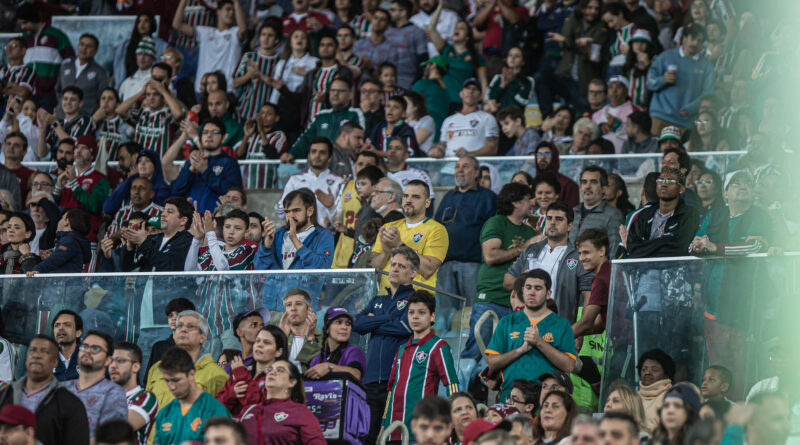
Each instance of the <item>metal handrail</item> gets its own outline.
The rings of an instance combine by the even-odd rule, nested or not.
[[[396,420],[389,425],[381,434],[378,441],[380,445],[385,445],[387,439],[391,434],[395,430],[399,428],[401,431],[401,445],[408,445],[410,435],[407,427],[401,420]]]

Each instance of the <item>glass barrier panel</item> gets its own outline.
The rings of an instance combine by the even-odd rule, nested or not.
[[[612,265],[601,390],[601,408],[610,391],[621,382],[637,390],[639,383],[637,368],[638,357],[648,350],[659,348],[672,357],[676,364],[675,382],[688,381],[700,387],[704,370],[711,364],[723,365],[733,372],[734,382],[727,396],[732,400],[743,400],[754,383],[777,374],[767,346],[779,340],[786,328],[788,317],[780,314],[796,314],[798,303],[796,297],[799,286],[796,279],[800,266],[800,255],[788,254],[783,256],[754,255],[745,257],[705,258],[686,257],[639,260],[615,260]]]

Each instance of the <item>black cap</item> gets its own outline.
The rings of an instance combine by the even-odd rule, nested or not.
[[[571,394],[573,393],[574,387],[571,379],[567,373],[559,371],[553,371],[553,372],[540,375],[537,380],[543,383],[546,379],[551,378],[556,380],[560,386],[565,387],[568,393]]]
[[[464,81],[462,85],[462,89],[465,88],[470,85],[474,85],[479,89],[477,90],[482,90],[482,87],[480,82],[478,79],[474,77],[470,77]]]
[[[179,313],[188,310],[196,310],[195,305],[189,300],[183,297],[179,297],[171,300],[166,304],[165,312],[168,317],[170,313],[175,312]]]

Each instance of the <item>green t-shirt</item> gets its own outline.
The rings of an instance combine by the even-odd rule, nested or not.
[[[485,69],[485,61],[481,55],[477,53],[478,60],[476,64],[473,64],[472,55],[468,50],[458,54],[452,45],[445,43],[439,53],[448,61],[448,71],[443,77],[444,82],[450,95],[450,101],[456,103],[462,103],[459,94],[463,87],[463,82],[472,77],[477,77],[477,70],[474,68],[477,64],[478,69]]]
[[[485,351],[489,355],[501,355],[523,345],[525,330],[532,325],[537,325],[541,337],[552,346],[573,359],[576,358],[574,338],[572,328],[569,322],[555,313],[551,313],[537,323],[530,320],[523,309],[501,318]],[[499,400],[504,401],[509,397],[515,379],[533,380],[540,375],[558,370],[537,348],[533,348],[506,367],[501,374],[502,379]]]
[[[482,260],[478,275],[478,284],[476,292],[478,302],[488,302],[510,307],[509,292],[503,289],[503,277],[515,260],[506,263],[491,265]],[[486,221],[481,230],[480,239],[481,243],[493,238],[501,239],[501,249],[508,249],[522,244],[535,235],[535,231],[528,225],[524,223],[518,226],[511,222],[506,215],[495,215]]]
[[[186,441],[194,441],[203,442],[204,436],[203,431],[205,421],[212,417],[231,417],[229,412],[222,403],[206,392],[202,392],[184,415],[179,400],[174,399],[159,411],[155,420],[155,436],[154,445],[176,445]]]
[[[577,405],[589,408],[594,412],[598,409],[599,399],[597,395],[592,389],[590,384],[585,380],[575,374],[570,374],[574,389],[572,395]],[[579,356],[587,356],[591,357],[598,363],[602,362],[605,340],[605,332],[592,335],[585,335],[583,344],[579,352]],[[583,310],[582,306],[578,311],[577,319],[580,319]],[[603,370],[601,365],[599,368],[601,374]]]

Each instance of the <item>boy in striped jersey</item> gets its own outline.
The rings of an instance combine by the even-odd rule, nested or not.
[[[107,152],[107,159],[117,159],[117,150],[121,144],[131,139],[133,135],[133,128],[124,121],[121,116],[116,114],[116,109],[119,104],[119,95],[113,87],[107,87],[101,91],[99,102],[99,106],[92,116],[92,120],[96,130],[95,134],[97,138],[101,143],[100,150]]]
[[[233,83],[234,88],[246,88],[240,99],[239,112],[242,121],[250,120],[256,117],[261,104],[267,103],[278,104],[279,91],[272,87],[274,80],[280,78],[285,61],[278,57],[276,50],[281,41],[283,30],[282,22],[276,17],[268,17],[259,28],[259,50],[255,52],[248,52],[243,55],[235,71]]]
[[[94,128],[91,117],[80,114],[80,109],[83,104],[83,91],[75,86],[69,86],[64,89],[61,100],[61,107],[64,114],[64,119],[58,120],[55,115],[40,107],[37,113],[37,118],[40,131],[44,131],[44,137],[40,137],[37,149],[39,157],[43,159],[49,156],[55,157],[55,150],[59,141],[68,138],[76,139],[81,136],[94,133]]]
[[[183,110],[179,101],[170,93],[162,82],[152,80],[147,82],[142,90],[120,104],[116,109],[116,113],[125,119],[130,118],[135,122],[135,128],[134,137],[136,142],[146,149],[151,149],[163,157],[168,149],[173,138],[175,130],[175,123],[183,117]],[[145,96],[141,108],[133,108],[142,96]]]
[[[33,68],[27,65],[23,62],[27,46],[24,38],[20,37],[14,37],[8,40],[6,51],[6,55],[8,63],[0,69],[0,82],[2,82],[3,92],[5,100],[12,96],[16,96],[22,98],[30,97],[33,92],[33,85],[35,81],[35,74]]]
[[[282,130],[275,129],[275,125],[280,119],[279,109],[274,103],[264,103],[254,121],[250,120],[244,125],[244,137],[234,148],[238,159],[277,159],[288,149],[287,138]],[[244,164],[243,177],[246,181],[245,189],[270,188],[274,186],[276,169],[274,165],[256,164]]]
[[[396,354],[387,389],[391,391],[384,416],[383,426],[387,427],[396,420],[402,420],[410,429],[413,409],[417,402],[427,395],[437,393],[440,380],[447,386],[449,396],[458,391],[458,382],[452,354],[449,345],[433,333],[431,328],[435,318],[436,301],[432,294],[420,289],[410,295],[407,303],[408,309],[408,322],[414,336],[401,346]],[[395,429],[388,440],[400,440],[400,431]],[[404,302],[398,302],[398,306],[407,304]],[[413,432],[409,440],[414,440]]]

